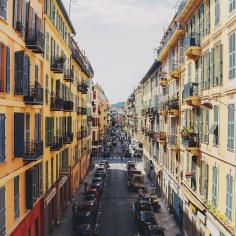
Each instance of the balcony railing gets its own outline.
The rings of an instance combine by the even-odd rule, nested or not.
[[[67,69],[65,73],[64,74],[64,80],[68,82],[73,82],[74,80],[74,70],[70,69]]]
[[[83,94],[87,94],[88,90],[88,85],[84,83],[80,83],[82,84],[78,84],[77,87],[77,91],[82,93]]]
[[[64,65],[65,61],[65,57],[52,57],[51,60],[51,70],[55,72],[56,73],[63,73]]]
[[[180,135],[182,136],[182,142],[183,146],[185,146],[187,148],[198,148],[200,147],[200,143],[199,134],[197,133],[185,133],[187,134],[182,135],[184,134]]]
[[[74,107],[74,105],[73,101],[64,101],[63,104],[63,110],[67,112],[72,112]]]
[[[41,105],[43,104],[43,88],[39,85],[35,85],[37,86],[30,86],[29,90],[28,91],[28,95],[26,96],[24,96],[24,101],[26,104]]]
[[[168,142],[167,140],[168,145],[172,146],[176,146],[177,144],[177,135],[168,135]]]
[[[87,115],[87,109],[83,107],[78,107],[77,110],[77,114],[80,115]]]
[[[54,136],[52,139],[50,146],[50,150],[53,151],[59,151],[63,146],[63,137],[59,136]]]
[[[53,96],[51,97],[50,106],[50,110],[53,111],[62,111],[64,106],[63,99],[57,96]]]
[[[177,22],[176,22],[172,25],[173,26],[169,28],[163,38],[161,42],[161,45],[158,50],[158,57],[159,57],[171,39],[178,29],[179,30],[184,30],[184,28],[181,23]]]
[[[72,132],[66,132],[63,136],[63,143],[65,144],[69,144],[73,142],[73,137],[74,137]]]
[[[185,51],[186,56],[190,59],[194,59],[201,56],[200,39],[200,34],[196,32],[191,32],[185,39],[184,43]]]
[[[82,129],[81,132],[81,138],[83,138],[87,137],[88,131],[87,133],[87,129]]]
[[[170,111],[173,110],[179,110],[179,99],[175,98],[177,99],[170,100],[168,103],[168,107]]]
[[[186,98],[198,96],[198,83],[195,83],[191,82],[185,85],[184,86],[183,95],[183,99],[188,99]]]
[[[43,155],[43,141],[34,141],[32,142],[27,142],[25,143],[24,160],[27,161],[36,161],[40,159]]]
[[[26,43],[26,47],[32,50],[33,52],[38,53],[44,53],[45,43],[45,37],[43,33],[35,29],[33,29],[27,28],[26,33],[25,41]]]

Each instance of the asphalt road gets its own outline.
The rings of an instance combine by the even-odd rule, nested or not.
[[[100,223],[99,232],[99,236],[132,236],[137,235],[137,228],[134,219],[132,205],[136,198],[138,194],[131,192],[129,192],[127,187],[126,166],[126,160],[111,160],[114,158],[111,158],[110,163],[111,166],[109,170],[104,191],[102,198],[102,211],[100,216],[99,225]],[[119,142],[118,145],[113,152],[113,156],[117,157],[121,156],[121,147]]]

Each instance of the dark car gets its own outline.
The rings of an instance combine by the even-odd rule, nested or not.
[[[105,168],[100,166],[100,168],[99,166],[96,170],[96,173],[103,173],[103,175],[106,175],[107,171]]]
[[[83,200],[85,201],[81,201],[77,207],[77,212],[86,211],[87,211],[91,212],[94,216],[97,215],[98,210],[98,206],[97,202],[93,201],[89,201]]]
[[[134,163],[132,162],[128,162],[126,168],[129,172],[131,169],[136,169],[136,167]]]
[[[92,184],[101,183],[102,183],[102,186],[104,184],[103,179],[104,178],[98,177],[94,177],[92,180]]]
[[[137,220],[138,226],[140,230],[144,231],[148,225],[156,225],[156,222],[155,217],[153,212],[149,211],[139,211],[136,215],[135,219]]]
[[[165,229],[156,225],[149,225],[145,228],[144,235],[145,236],[165,236],[164,229],[165,231]]]
[[[138,212],[143,211],[152,211],[152,205],[150,201],[145,199],[144,200],[142,199],[137,199],[137,200],[134,204],[134,209],[136,214],[138,214]]]
[[[103,178],[104,177],[102,172],[95,172],[94,174],[94,178]]]
[[[92,236],[93,234],[93,229],[91,225],[89,224],[78,224],[80,225],[76,225],[74,233],[74,236]]]
[[[92,183],[90,187],[96,189],[100,196],[102,194],[103,190],[103,184],[100,182],[96,183]]]

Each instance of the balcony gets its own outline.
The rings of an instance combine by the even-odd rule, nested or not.
[[[50,110],[53,111],[62,111],[64,106],[64,104],[63,99],[57,96],[53,96],[51,97],[50,106]]]
[[[87,137],[88,135],[87,129],[81,129],[81,137],[82,139]]]
[[[196,32],[191,32],[185,39],[184,45],[185,47],[185,55],[186,55],[188,59],[197,60],[195,59],[201,56],[200,38],[200,34]]]
[[[157,59],[158,61],[162,61],[167,57],[169,49],[176,45],[177,42],[179,38],[184,36],[185,35],[185,31],[184,28],[181,23],[174,21],[170,26],[164,36],[161,42],[161,46],[159,48],[157,54],[158,52]]]
[[[64,75],[64,80],[67,82],[73,82],[74,80],[74,71],[71,69],[67,69],[65,74]]]
[[[169,114],[173,115],[174,116],[178,116],[179,114],[179,99],[177,98],[175,99],[170,100],[168,104]]]
[[[63,144],[69,144],[73,142],[73,137],[74,137],[72,132],[66,132],[63,136]]]
[[[41,157],[42,159],[43,153],[43,141],[34,141],[32,142],[26,142],[25,145],[24,158],[23,156],[25,162],[26,161],[36,161],[40,159]]]
[[[165,145],[166,143],[166,132],[162,131],[163,132],[158,132],[157,135],[157,141],[162,144]]]
[[[200,143],[199,134],[186,129],[185,127],[181,132],[182,141],[182,145],[184,146],[187,151],[192,153],[192,155],[199,156],[200,156]]]
[[[195,83],[191,82],[185,85],[184,86],[183,94],[182,94],[184,101],[188,104],[186,105],[193,106],[199,106],[201,103],[201,98],[198,93],[198,83]]]
[[[161,116],[165,116],[163,117],[167,116],[168,112],[168,102],[164,102],[166,101],[160,103],[160,112],[159,112]]]
[[[201,1],[202,0],[182,0],[182,1],[179,6],[177,13],[177,15],[176,20],[180,22],[184,23],[188,20],[190,16],[192,16],[195,11],[199,5]]]
[[[64,58],[66,57],[52,57],[51,60],[51,67],[50,65],[51,70],[55,73],[63,73],[64,65],[66,59]]]
[[[182,61],[184,60],[173,60],[170,62],[169,71],[169,75],[170,75],[172,79],[176,79],[176,80],[180,78],[181,71]]]
[[[43,89],[40,85],[36,85],[34,86],[30,86],[28,91],[28,95],[26,96],[24,96],[24,100],[25,104],[38,105],[42,105],[43,103]]]
[[[31,29],[27,28],[26,33],[25,40],[26,46],[27,48],[32,50],[34,53],[38,53],[42,54],[44,53],[45,43],[45,37],[43,33],[35,29]]]
[[[80,83],[82,84],[78,84],[77,87],[77,91],[82,93],[83,94],[87,94],[88,90],[88,85],[84,83]]]
[[[74,107],[73,105],[74,105],[73,101],[64,101],[63,104],[63,111],[68,112],[72,112]]]
[[[83,107],[78,107],[77,110],[77,115],[87,115],[87,109]]]
[[[174,151],[178,151],[179,148],[177,142],[177,135],[168,135],[167,142],[170,149],[170,150]]]
[[[167,84],[167,78],[161,77],[159,81],[159,85],[165,87]]]
[[[50,150],[53,151],[59,151],[63,146],[63,138],[60,136],[54,136],[52,139],[50,146]]]

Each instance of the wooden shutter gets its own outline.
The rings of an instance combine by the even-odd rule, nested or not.
[[[213,86],[214,86],[216,82],[215,81],[215,74],[214,59],[215,59],[214,46],[211,50],[211,60],[210,75],[210,81],[211,81],[210,85]]]
[[[26,97],[28,95],[29,87],[29,65],[30,67],[29,57],[26,55],[24,55],[24,67],[23,72],[24,70],[23,75],[23,93]]]
[[[26,14],[27,16],[26,11],[27,10],[26,7],[27,9],[26,2],[25,0],[22,0],[22,18],[21,23],[22,21],[22,27],[23,31],[22,32],[23,36],[25,36],[26,30],[27,29],[26,24]]]
[[[6,92],[9,93],[10,91],[10,47],[7,47],[6,52]]]
[[[20,157],[24,156],[24,113],[14,113],[14,156],[16,157]]]
[[[39,72],[38,64],[35,64],[35,81],[38,81],[38,70]]]
[[[33,180],[32,171],[31,169],[26,171],[26,186],[25,184],[26,188],[26,208],[28,209],[32,209],[33,205]]]
[[[5,161],[5,114],[0,114],[0,163],[4,161]]]
[[[216,80],[217,85],[220,84],[222,84],[222,65],[223,61],[222,58],[222,54],[223,50],[222,52],[223,45],[221,44],[220,44],[217,49],[218,50],[217,67],[218,68],[217,75],[217,82]]]
[[[13,11],[13,28],[16,29],[18,14],[18,0],[14,0]]]
[[[15,53],[15,82],[14,91],[16,95],[23,95],[23,74],[24,58],[24,51],[18,51],[16,52]]]
[[[34,137],[35,141],[40,141],[38,139],[39,133],[37,132],[39,132],[38,128],[39,124],[38,113],[35,113],[35,123],[34,130],[35,134],[34,132]]]

